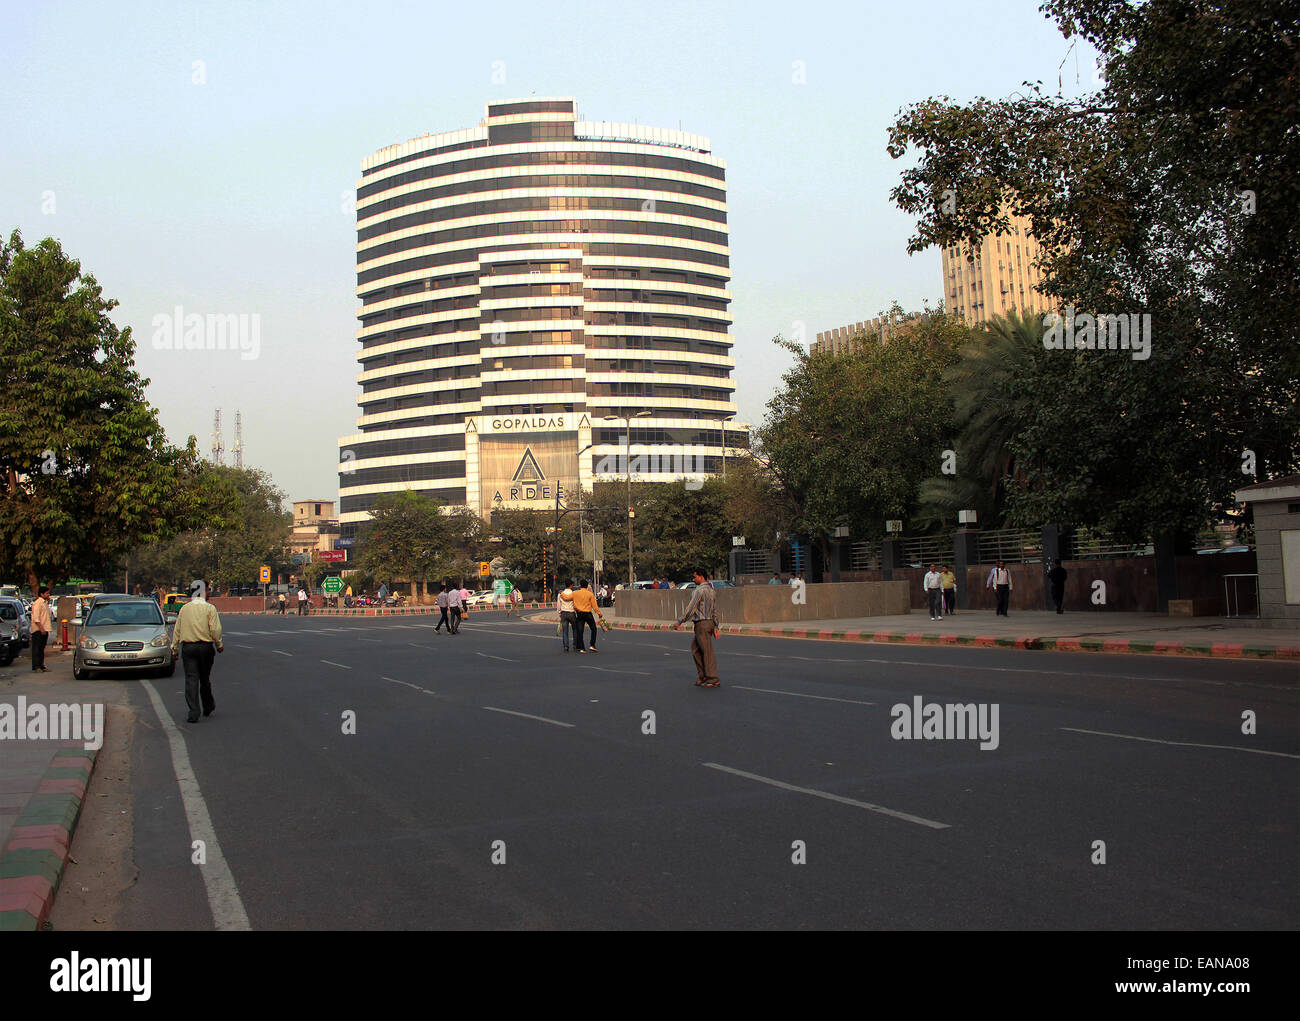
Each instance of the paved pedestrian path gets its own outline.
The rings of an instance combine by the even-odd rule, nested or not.
[[[1006,617],[979,610],[957,613],[933,622],[924,612],[878,617],[733,624],[722,622],[723,633],[888,643],[978,646],[1067,651],[1085,651],[1300,660],[1300,629],[1249,627],[1220,618],[1181,618],[1149,613],[1089,613],[1019,612]],[[658,630],[671,628],[671,622],[617,617],[612,609],[605,614],[615,627]]]
[[[32,707],[41,706],[46,714],[51,705],[103,704],[100,720],[107,719],[107,704],[94,696],[91,684],[72,680],[71,653],[46,651],[47,674],[32,673],[27,655],[0,671],[0,711],[4,728],[14,724],[16,730],[0,729],[0,930],[35,930],[44,926],[58,889],[99,749],[85,749],[86,742],[31,738],[29,727],[35,725]],[[50,733],[47,715],[44,733]],[[24,723],[17,723],[20,708]]]

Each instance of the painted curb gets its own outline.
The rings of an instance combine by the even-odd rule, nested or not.
[[[70,846],[100,750],[85,750],[81,745],[71,744],[65,746],[52,760],[42,777],[37,790],[15,822],[0,857],[0,931],[39,931],[47,920],[68,859]]]

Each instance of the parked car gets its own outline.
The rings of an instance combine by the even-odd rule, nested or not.
[[[472,591],[467,602],[471,607],[480,606],[487,607],[492,605],[493,599],[493,591],[490,589]]]
[[[16,613],[20,639],[24,647],[30,643],[30,612],[19,597],[2,596],[0,600],[0,605],[12,607]]]
[[[81,681],[98,672],[150,671],[157,676],[172,676],[176,669],[170,646],[169,620],[151,597],[123,595],[99,595],[86,613],[84,623],[79,632],[73,658],[73,676]]]
[[[0,600],[0,666],[8,666],[22,650],[24,644],[20,631],[20,616],[11,599]]]

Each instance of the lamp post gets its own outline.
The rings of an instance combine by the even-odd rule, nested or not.
[[[558,592],[558,540],[561,518],[574,510],[581,512],[585,506],[580,502],[577,507],[565,508],[562,512],[560,503],[562,487],[557,480],[554,525],[552,536],[552,556],[551,575],[553,590]],[[589,444],[577,452],[579,457],[595,444]],[[549,595],[546,591],[544,582],[544,600],[549,601]],[[581,486],[579,485],[579,498],[581,502],[582,495]]]
[[[628,565],[629,577],[628,586],[629,590],[635,587],[635,575],[633,557],[633,526],[634,512],[631,499],[630,442],[630,426],[631,418],[641,418],[650,417],[652,413],[648,411],[639,412],[629,417],[626,413],[622,416],[604,416],[604,420],[611,421],[624,421],[626,425],[625,442],[625,466],[627,482],[628,534]]]
[[[727,451],[726,428],[727,422],[735,417],[734,414],[721,418],[721,423],[722,431],[721,435],[722,455],[722,478],[724,482],[726,478],[726,455]]]

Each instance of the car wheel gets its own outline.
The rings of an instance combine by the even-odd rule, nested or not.
[[[73,670],[74,679],[81,680],[87,680],[90,676],[90,672],[86,670],[74,661]]]
[[[157,677],[171,677],[175,674],[176,666],[175,660],[173,660],[171,664],[164,668],[160,668],[157,672]]]

